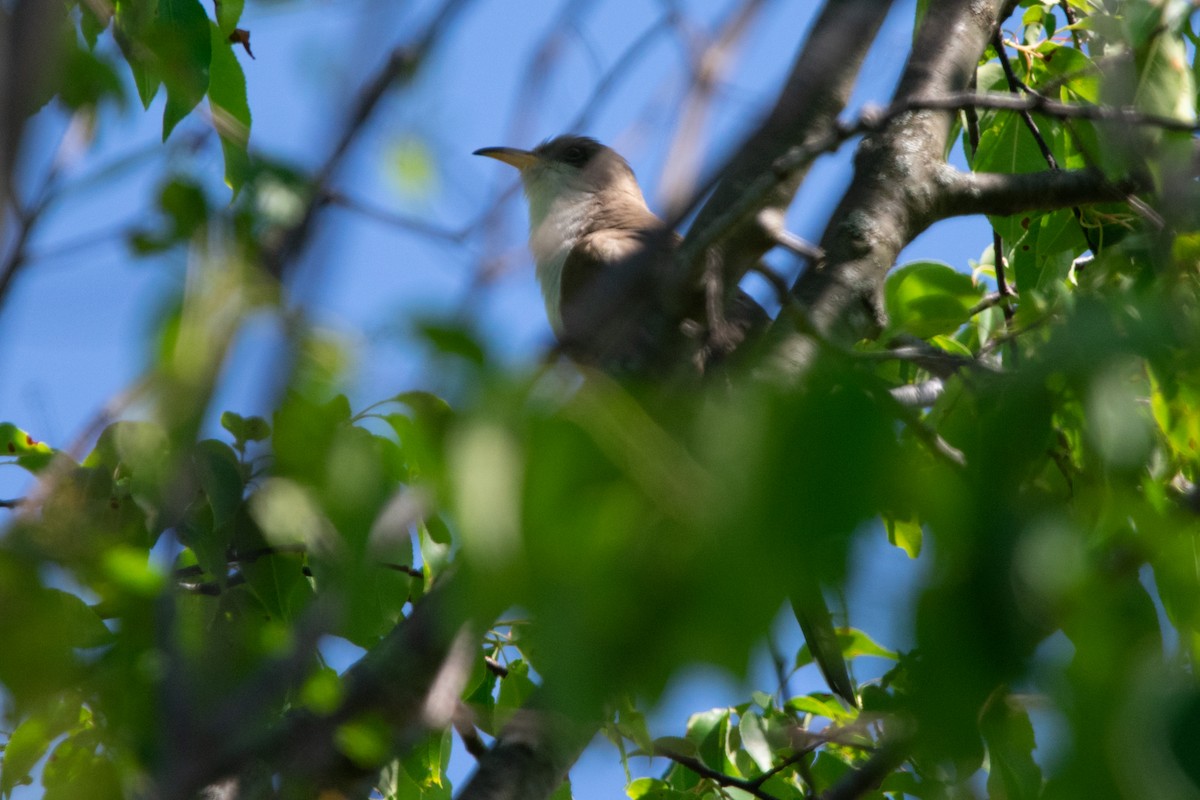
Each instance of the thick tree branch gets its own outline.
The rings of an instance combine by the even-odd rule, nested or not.
[[[945,179],[943,159],[953,118],[948,111],[924,110],[898,114],[879,133],[866,137],[857,156],[855,178],[832,217],[821,244],[827,260],[804,273],[794,288],[809,318],[808,323],[824,334],[854,340],[879,329],[884,320],[880,293],[884,278],[901,249],[936,218],[940,205],[939,178]],[[894,98],[894,109],[931,100],[966,91],[971,84],[977,64],[1006,5],[1004,0],[933,0],[926,14]],[[811,343],[792,339],[783,356],[794,363],[806,363],[811,356]]]
[[[1132,191],[1146,190],[1148,181],[1130,178],[1115,184],[1098,170],[1090,169],[1066,171],[1054,170],[1032,173],[963,173],[946,167],[938,173],[940,196],[933,212],[937,219],[978,214],[1004,216],[1032,210],[1051,210],[1080,206],[1098,202],[1121,201]]]
[[[837,783],[822,794],[819,800],[855,800],[875,790],[887,775],[904,763],[908,754],[908,741],[900,740],[885,743],[862,767],[846,775]]]
[[[862,63],[890,6],[889,0],[844,0],[826,3],[807,38],[776,103],[759,129],[744,143],[724,169],[712,195],[700,211],[679,253],[682,282],[687,286],[698,286],[705,268],[705,255],[718,246],[724,254],[723,273],[727,291],[731,291],[743,274],[777,243],[774,232],[763,227],[761,211],[772,209],[783,215],[819,151],[805,145],[826,136],[837,127],[837,117],[847,102]],[[765,174],[775,178],[751,206],[741,203],[741,199]],[[800,146],[807,156],[780,164],[780,156]],[[670,295],[677,298],[685,295],[675,290]]]
[[[538,694],[533,700],[513,717],[491,750],[480,759],[478,768],[460,794],[457,800],[538,800],[549,796],[566,778],[569,770],[598,729],[596,725],[576,721],[542,707]]]
[[[333,739],[339,726],[366,711],[379,714],[393,726],[393,740],[398,750],[413,744],[430,729],[450,724],[461,689],[452,679],[462,670],[460,662],[466,647],[455,642],[470,642],[469,652],[474,653],[474,640],[467,632],[480,609],[468,608],[451,577],[425,595],[406,619],[343,675],[344,698],[338,708],[326,715],[297,710],[278,725],[262,731],[254,723],[266,713],[263,705],[278,696],[281,685],[297,682],[307,673],[314,636],[286,662],[268,665],[218,708],[190,715],[191,727],[179,732],[181,747],[174,747],[158,779],[161,798],[191,798],[198,790],[263,761],[286,769],[289,776],[308,775],[315,784],[337,783],[344,760]],[[317,621],[315,633],[324,628]]]

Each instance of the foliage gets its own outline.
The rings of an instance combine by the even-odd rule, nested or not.
[[[861,796],[940,798],[976,791],[995,798],[1167,796],[1179,786],[1198,792],[1200,613],[1200,220],[1194,184],[1179,185],[1193,141],[1187,135],[1036,115],[1037,126],[1061,169],[1100,165],[1116,179],[1135,169],[1152,174],[1149,214],[1120,203],[992,218],[1001,252],[988,245],[971,275],[930,260],[900,266],[883,287],[891,324],[883,337],[848,349],[827,342],[797,386],[737,373],[695,392],[625,384],[567,365],[513,372],[470,329],[428,324],[425,338],[463,388],[453,400],[410,391],[357,410],[340,390],[335,344],[301,322],[287,345],[288,381],[270,419],[220,412],[221,435],[206,438],[212,395],[230,342],[248,315],[283,304],[262,255],[297,219],[276,201],[306,197],[307,179],[246,152],[251,115],[232,42],[242,3],[221,0],[213,20],[198,0],[117,1],[108,15],[80,3],[59,96],[69,106],[119,101],[123,90],[95,42],[111,29],[143,106],[165,89],[164,138],[206,96],[225,151],[225,177],[239,197],[225,206],[183,174],[160,188],[161,219],[130,243],[138,254],[186,247],[203,264],[159,329],[145,419],[109,424],[82,461],[38,441],[15,420],[0,427],[8,461],[36,476],[36,488],[0,537],[0,682],[7,692],[0,796],[36,778],[48,796],[120,797],[191,778],[180,757],[202,763],[216,742],[257,752],[245,784],[301,797],[332,773],[365,781],[388,798],[449,797],[450,725],[404,730],[382,709],[343,709],[354,681],[330,669],[313,643],[332,635],[373,653],[440,586],[482,624],[460,692],[474,728],[491,738],[543,689],[558,710],[599,719],[626,759],[662,757],[659,776],[630,779],[629,798],[815,797],[899,747],[905,750]],[[696,712],[676,736],[653,738],[643,712],[684,665],[706,660],[740,673],[784,603],[807,579],[844,588],[859,539],[885,536],[928,567],[912,619],[919,647],[900,654],[852,627],[838,631],[846,659],[882,659],[888,671],[861,686],[861,710],[822,692],[792,696],[785,681],[734,707]],[[1018,79],[1065,102],[1131,104],[1148,113],[1194,119],[1195,19],[1184,2],[1069,3],[1077,22],[1065,22],[1062,3],[1024,1],[1007,27]],[[981,110],[976,140],[964,124],[961,144],[978,172],[1042,171],[1046,158],[1019,114]],[[341,772],[281,768],[264,740],[295,718],[333,721]],[[891,355],[894,342],[919,340],[980,367],[954,372],[933,407],[918,413],[899,405],[889,390],[932,377],[921,365]],[[1008,89],[995,51],[979,64],[978,87]],[[1020,296],[988,299],[1000,258]],[[1054,719],[1054,760],[1044,759],[1036,708]],[[807,646],[788,656],[789,672],[811,663]]]

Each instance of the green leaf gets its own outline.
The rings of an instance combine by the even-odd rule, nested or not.
[[[633,780],[626,788],[626,795],[633,800],[693,800],[696,796],[690,793],[681,792],[673,788],[663,780],[653,778],[644,777]]]
[[[84,731],[61,742],[54,750],[43,771],[42,782],[45,789],[42,800],[76,800],[84,795],[90,800],[119,800],[124,796],[116,768],[92,731]]]
[[[1195,104],[1195,89],[1185,46],[1181,37],[1166,30],[1159,30],[1156,26],[1145,51],[1139,53],[1139,80],[1135,91],[1134,102],[1139,110],[1185,121],[1194,121],[1196,115]]]
[[[220,418],[220,425],[234,437],[236,445],[240,446],[249,441],[261,441],[267,439],[270,435],[270,424],[263,418],[258,416],[244,417],[232,411],[224,411]]]
[[[845,709],[835,700],[824,700],[814,696],[799,696],[788,699],[784,707],[791,711],[821,717],[836,721],[846,716]]]
[[[0,423],[0,455],[15,456],[18,464],[32,473],[36,473],[46,466],[54,456],[55,451],[44,443],[37,440],[27,432],[10,423]]]
[[[104,552],[101,560],[105,576],[124,592],[136,597],[151,598],[157,595],[167,583],[166,576],[153,564],[148,561],[145,550],[133,547],[120,546],[111,548]]]
[[[199,0],[158,0],[158,16],[151,47],[159,60],[162,80],[167,90],[167,100],[163,120],[163,141],[167,138],[176,125],[191,112],[204,96],[209,86],[212,57],[212,47],[209,18]]]
[[[885,282],[885,302],[889,320],[889,329],[894,332],[903,331],[922,338],[953,332],[969,318],[969,311],[981,299],[981,293],[970,277],[941,262],[921,261],[907,264],[893,271]]]
[[[226,39],[237,25],[244,10],[245,0],[215,0],[217,26]]]
[[[466,328],[429,322],[419,326],[419,332],[439,354],[456,356],[475,366],[483,366],[487,360],[487,355],[482,344]]]
[[[1071,47],[1048,41],[1037,48],[1047,69],[1046,74],[1047,78],[1061,82],[1065,100],[1076,100],[1096,104],[1100,103],[1100,72],[1093,61],[1080,51]]]
[[[45,753],[53,740],[76,725],[80,716],[80,702],[69,695],[64,695],[61,700],[47,708],[31,715],[25,719],[12,731],[3,747],[3,759],[0,763],[0,796],[7,797],[14,787],[31,783],[30,772]]]
[[[85,2],[80,4],[81,9],[80,28],[84,39],[90,50],[94,48],[100,33],[107,29],[113,18],[113,9]]]
[[[1034,139],[1019,114],[1007,111],[981,115],[979,146],[972,164],[973,171],[980,172],[1019,173],[1039,171],[1048,167]],[[1047,126],[1039,125],[1044,135],[1047,131]]]
[[[247,98],[246,81],[243,69],[228,38],[216,24],[211,27],[212,55],[208,97],[214,125],[220,137],[225,163],[225,181],[236,196],[250,173],[248,148],[252,118]],[[229,0],[225,0],[220,7],[224,7]]]
[[[730,722],[731,711],[727,708],[715,708],[708,711],[694,714],[688,720],[686,732],[687,738],[696,743],[700,760],[712,768],[721,769],[726,762],[725,748]]]
[[[402,760],[403,767],[409,776],[422,790],[422,798],[450,797],[450,783],[445,774],[451,754],[452,744],[450,730],[434,732],[409,751]]]
[[[921,524],[916,519],[901,520],[890,518],[884,518],[889,543],[904,550],[910,558],[916,559],[920,554],[923,538],[923,530]]]
[[[112,98],[120,105],[124,104],[125,96],[124,87],[114,67],[107,58],[80,47],[73,41],[67,44],[67,49],[62,58],[62,68],[64,75],[59,91],[59,96],[64,104],[71,109],[95,108],[105,98]]]
[[[756,766],[765,773],[773,767],[773,752],[767,737],[765,726],[762,718],[752,710],[741,715],[738,726],[742,747],[753,760]]]
[[[115,38],[130,68],[138,94],[144,108],[148,109],[162,82],[161,69],[153,50],[155,12],[150,3],[137,0],[117,0],[113,25]]]
[[[501,679],[495,710],[495,722],[497,731],[521,708],[536,688],[536,685],[529,676],[529,666],[523,659],[517,659],[508,665],[508,674]]]
[[[334,741],[339,751],[360,767],[367,768],[378,767],[384,763],[391,748],[391,730],[385,723],[376,717],[368,715],[341,725],[335,730]]]
[[[221,527],[230,523],[243,504],[244,482],[240,463],[235,452],[223,442],[209,439],[198,442],[193,456],[201,485],[212,508],[214,526]]]
[[[989,699],[980,721],[980,726],[988,751],[990,768],[987,783],[989,797],[999,800],[1035,800],[1041,795],[1042,783],[1041,771],[1032,755],[1036,746],[1034,731],[1027,712],[1018,706],[1006,694],[998,692]]]
[[[652,745],[651,752],[667,752],[680,755],[694,757],[698,755],[698,745],[692,740],[687,738],[672,736],[665,736],[654,739]]]

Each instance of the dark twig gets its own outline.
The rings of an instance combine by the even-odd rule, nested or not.
[[[820,800],[856,800],[878,787],[882,780],[905,761],[907,757],[907,743],[900,741],[886,743],[860,768],[846,775],[837,783],[820,796]]]
[[[1083,52],[1083,41],[1079,30],[1073,26],[1077,25],[1078,20],[1074,10],[1070,5],[1069,0],[1059,0],[1059,4],[1071,29],[1070,33],[1074,47],[1081,52]]]
[[[57,169],[52,169],[46,178],[38,197],[28,208],[22,209],[14,196],[12,206],[17,222],[15,234],[8,254],[0,265],[0,305],[7,294],[16,275],[29,260],[27,250],[28,242],[42,215],[53,199],[52,187],[57,175]]]
[[[764,791],[757,780],[749,780],[732,776],[709,767],[697,758],[677,753],[657,746],[654,751],[654,755],[664,757],[721,786],[740,789],[762,800],[780,800],[776,796]]]
[[[999,28],[992,35],[992,45],[1006,78],[1011,93],[1016,94],[1023,92],[1028,95],[1037,94],[1016,76],[1011,63],[1008,57],[1005,44]],[[1019,112],[1026,127],[1033,137],[1044,159],[1052,170],[1060,169],[1056,159],[1029,110],[1024,109]]]
[[[312,193],[298,222],[288,229],[275,244],[264,249],[262,261],[266,272],[281,279],[286,266],[303,250],[311,235],[317,215],[323,206],[327,190],[351,146],[358,138],[387,92],[399,82],[407,82],[412,79],[446,27],[465,6],[468,0],[446,0],[422,33],[412,42],[396,47],[358,95],[347,121],[334,146],[312,178]]]
[[[1007,280],[1003,250],[1003,240],[998,230],[993,225],[992,230],[994,266],[998,290],[997,295],[1001,302],[1004,316],[1007,325],[1014,315],[1014,310],[1009,298],[1015,295]],[[977,156],[980,140],[980,130],[977,110],[972,107],[964,110],[967,123],[967,130],[971,151],[972,161]],[[978,312],[972,311],[972,315]]]
[[[1002,292],[997,291],[986,295],[975,305],[968,311],[968,316],[974,316],[988,309],[1005,303],[1007,298]]]
[[[694,61],[689,89],[682,106],[668,152],[667,162],[662,174],[659,187],[663,207],[672,208],[686,200],[694,192],[699,166],[699,147],[710,108],[720,81],[728,66],[737,44],[765,4],[765,0],[743,0],[732,12],[715,37],[703,48]]]
[[[1009,59],[1001,31],[998,27],[993,35],[992,44],[1005,75],[1011,94],[1039,95],[1032,88],[1018,79]],[[1058,172],[1061,168],[1032,115],[1029,111],[1021,111],[1021,117],[1027,129],[1031,134],[1049,168]],[[1072,206],[1071,211],[1090,251],[1096,252],[1096,245],[1084,221],[1082,212],[1079,206]],[[1011,322],[1012,314],[1010,305],[1005,304],[1007,322]],[[997,281],[999,286],[1001,279],[1001,269],[997,267]],[[1007,287],[1001,289],[1001,294],[1007,294]],[[998,266],[1003,260],[1000,255],[997,259]]]
[[[382,209],[335,189],[326,189],[324,201],[331,205],[352,211],[379,222],[433,239],[437,239],[457,244],[463,242],[472,232],[473,225],[458,229],[451,229],[419,218],[401,214]]]

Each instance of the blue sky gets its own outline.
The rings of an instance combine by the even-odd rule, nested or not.
[[[372,207],[454,229],[480,217],[504,192],[494,232],[477,231],[463,244],[434,240],[346,209],[329,209],[293,285],[294,296],[317,321],[338,333],[354,357],[348,391],[355,408],[410,388],[445,390],[444,381],[408,333],[414,318],[436,316],[470,320],[505,359],[515,364],[534,361],[551,341],[524,241],[525,210],[511,170],[470,153],[488,145],[530,146],[572,126],[598,78],[663,15],[667,2],[600,0],[569,16],[549,77],[530,70],[530,57],[561,15],[564,2],[484,0],[468,7],[412,88],[389,95],[335,181],[341,190]],[[123,241],[129,228],[152,224],[152,198],[168,169],[197,173],[220,197],[221,154],[212,143],[193,151],[180,145],[207,124],[197,113],[176,130],[167,148],[160,146],[161,96],[148,112],[107,110],[91,146],[64,159],[66,190],[32,238],[33,260],[18,279],[0,312],[0,420],[12,421],[55,446],[69,445],[110,398],[134,381],[147,364],[155,319],[182,282],[188,258],[183,252],[150,261],[131,258]],[[243,57],[253,118],[252,147],[310,169],[324,157],[355,92],[395,44],[411,39],[435,3],[386,0],[248,0],[242,26],[250,30],[256,61]],[[659,35],[577,129],[615,146],[629,158],[654,208],[686,77],[679,58],[685,46],[677,36]],[[819,3],[768,1],[718,86],[701,150],[706,168],[718,163],[769,104]],[[918,568],[877,535],[864,548],[861,571],[849,598],[854,623],[903,647],[910,634],[896,626]],[[215,408],[265,413],[262,375],[269,369],[273,326],[264,320],[247,327],[227,367]],[[866,65],[852,105],[886,102],[911,43],[912,1],[898,2]],[[788,217],[793,231],[815,241],[850,177],[850,147],[817,163]],[[659,732],[681,732],[688,712],[745,700],[745,690],[735,679],[701,668],[679,680],[661,703]],[[908,248],[902,260],[934,257],[965,271],[991,241],[983,220],[943,222]],[[28,130],[20,183],[26,193],[39,184],[68,120],[52,106],[36,116]],[[624,783],[614,748],[593,748],[575,776],[577,798],[613,797]],[[433,177],[417,188],[397,178],[395,154],[427,151]],[[701,33],[728,13],[729,0],[689,0],[678,4]],[[27,486],[17,468],[0,469],[0,498],[18,496]],[[799,633],[782,617],[776,632],[784,647],[795,647]],[[87,181],[112,164],[129,160],[111,179]],[[816,672],[803,674],[793,688],[817,688]],[[485,277],[479,267],[491,258],[506,267]],[[783,271],[795,271],[789,257],[774,255],[771,261]],[[770,665],[761,657],[755,668],[761,686]]]

